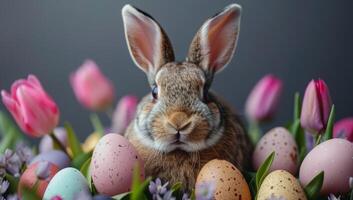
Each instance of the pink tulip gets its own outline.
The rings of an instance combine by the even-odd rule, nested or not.
[[[353,142],[353,117],[349,117],[351,118],[345,118],[340,120],[336,122],[334,126],[333,137],[336,138],[344,138],[350,141],[351,142]]]
[[[114,89],[113,85],[110,80],[109,80],[102,74],[97,65],[94,61],[90,60],[86,60],[79,68],[77,71],[71,74],[70,79],[71,85],[78,101],[86,107],[94,111],[98,111],[103,110],[110,106],[112,104],[114,96]]]
[[[251,92],[246,102],[245,109],[246,115],[250,120],[259,122],[271,118],[275,112],[277,108],[282,89],[282,81],[278,78],[273,75],[267,75],[261,79],[255,86]]]
[[[332,105],[328,87],[323,80],[312,80],[308,85],[306,89],[303,101],[302,109],[301,114],[301,125],[304,129],[313,134],[319,133],[319,134],[323,133],[326,128],[331,108]]]
[[[112,121],[113,123],[112,128],[113,132],[123,134],[130,123],[134,118],[135,117],[138,100],[137,97],[130,95],[126,96],[124,96],[119,102],[114,112]]]
[[[11,90],[11,94],[3,90],[1,92],[3,102],[18,124],[23,131],[29,135],[35,137],[39,137],[49,133],[57,126],[59,118],[59,110],[56,104],[48,94],[46,93],[38,79],[33,75],[29,75],[27,80],[22,79],[15,81],[12,85]]]

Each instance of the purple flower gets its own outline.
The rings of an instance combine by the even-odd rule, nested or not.
[[[166,182],[166,183],[162,185],[162,181],[158,178],[154,181],[156,182],[150,181],[149,188],[149,190],[152,196],[153,200],[175,200],[175,197],[172,196],[172,192],[170,189],[169,191],[167,187],[169,183],[170,182]]]
[[[41,161],[38,166],[36,170],[36,175],[38,178],[39,179],[43,180],[47,179],[50,175],[50,163],[47,161]]]
[[[8,181],[4,180],[6,181],[2,181],[2,183],[0,185],[0,193],[3,194],[6,192],[9,187],[9,185],[10,185]]]
[[[212,200],[214,196],[215,188],[216,190],[214,182],[203,182],[203,183],[196,185],[196,191],[195,196],[196,194],[196,200]]]
[[[328,197],[328,200],[340,200],[341,199],[339,195],[337,198],[334,194],[330,194]]]
[[[15,176],[15,177],[19,177],[20,175],[20,170],[22,166],[22,163],[20,158],[16,153],[9,149],[6,149],[5,152],[4,157],[5,161],[5,165],[6,171]]]
[[[16,195],[18,194],[13,194],[9,195],[5,198],[8,200],[19,200],[18,196]]]
[[[29,164],[32,159],[34,156],[32,151],[30,147],[21,142],[16,145],[16,153],[22,162],[26,164]]]
[[[184,193],[182,197],[182,200],[191,200],[191,199],[187,193]]]
[[[308,152],[314,147],[314,143],[315,143],[313,135],[307,132],[305,133],[306,143],[306,147]]]

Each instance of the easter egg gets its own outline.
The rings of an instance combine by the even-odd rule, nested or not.
[[[199,186],[203,184],[213,184],[215,187],[213,195],[214,195],[214,199],[218,200],[239,199],[246,200],[250,200],[251,198],[249,187],[240,171],[232,164],[230,162],[223,160],[214,159],[206,163],[202,168],[199,173],[197,177],[196,184],[196,189],[195,193],[199,193]]]
[[[83,150],[86,152],[88,152],[94,149],[96,145],[101,137],[99,133],[97,132],[95,132],[93,133],[87,137],[85,141],[82,145]]]
[[[64,152],[57,150],[53,150],[45,152],[44,152],[36,156],[32,159],[31,163],[34,163],[40,161],[47,161],[52,163],[59,167],[59,169],[62,169],[70,166],[70,159]]]
[[[54,150],[53,140],[52,139],[49,135],[44,135],[46,136],[43,136],[39,144],[39,152],[45,152],[49,151]],[[63,146],[67,147],[67,134],[65,128],[61,127],[58,127],[54,129],[54,134],[63,145]]]
[[[297,200],[305,200],[307,199],[304,191],[301,186],[299,182],[293,175],[286,171],[282,170],[276,170],[267,175],[265,179],[263,181],[258,192],[257,197],[258,200],[276,199]]]
[[[140,170],[140,176],[142,181],[144,178],[144,171],[143,162],[137,152],[133,146],[127,139],[122,136],[118,134],[111,133],[107,134],[100,139],[94,150],[93,154],[90,168],[92,180],[98,192],[105,195],[111,196],[122,193],[130,191],[132,182],[132,178],[134,167],[137,163]]]
[[[278,127],[273,129],[272,129],[263,136],[257,144],[253,154],[253,167],[256,171],[266,159],[272,152],[275,152],[275,157],[269,172],[276,170],[282,169],[287,171],[293,174],[296,174],[298,166],[297,155],[298,157],[297,145],[293,137],[288,130],[282,127]]]
[[[56,173],[56,175],[52,178],[47,187],[45,191],[43,199],[46,200],[50,200],[56,196],[60,196],[62,200],[70,200],[74,199],[75,195],[80,192],[85,190],[89,193],[89,189],[88,184],[84,176],[78,170],[74,168],[69,167],[63,169]]]
[[[18,194],[21,198],[22,194],[23,188],[32,189],[37,181],[38,180],[38,183],[36,193],[38,197],[42,198],[45,191],[49,183],[49,182],[52,178],[59,170],[59,168],[55,165],[51,163],[49,163],[49,175],[46,179],[42,180],[38,179],[37,174],[36,176],[36,172],[41,162],[46,162],[44,161],[39,161],[37,162],[32,164],[28,166],[28,167],[21,176],[20,179],[18,186]]]
[[[326,141],[320,144],[311,150],[304,159],[300,168],[299,178],[301,182],[304,186],[308,184],[319,172],[324,171],[324,180],[323,185],[321,190],[321,194],[326,195],[330,193],[337,194],[343,194],[349,192],[349,178],[353,176],[353,144],[347,140],[338,138],[334,138]]]

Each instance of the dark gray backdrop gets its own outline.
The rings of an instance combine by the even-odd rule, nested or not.
[[[38,1],[0,0],[0,88],[8,89],[13,81],[30,73],[37,74],[48,92],[54,97],[61,110],[61,123],[67,120],[73,123],[82,138],[92,130],[88,120],[88,112],[77,103],[68,81],[69,73],[82,63],[85,58],[93,58],[101,67],[103,72],[115,83],[117,97],[131,93],[140,97],[149,91],[144,74],[134,65],[129,56],[124,37],[121,10],[124,4],[130,3],[148,12],[158,20],[170,37],[178,59],[184,59],[190,41],[205,19],[234,1],[226,0],[142,0],[138,1],[116,0],[52,0]],[[243,5],[243,13],[240,37],[236,54],[229,66],[216,77],[213,88],[231,102],[243,116],[243,105],[249,91],[257,80],[267,73],[273,73],[284,80],[285,86],[278,116],[274,124],[281,124],[292,116],[292,96],[295,91],[303,92],[308,81],[313,78],[323,78],[329,85],[334,102],[337,106],[338,118],[353,115],[353,28],[352,24],[353,14],[353,0],[331,1],[278,0],[256,1],[243,0],[235,2]]]

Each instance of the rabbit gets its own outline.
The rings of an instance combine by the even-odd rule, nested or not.
[[[252,145],[240,121],[228,104],[209,89],[216,73],[224,69],[231,59],[234,53],[239,33],[241,7],[236,4],[232,4],[205,22],[192,40],[186,60],[181,62],[175,61],[172,45],[165,32],[158,23],[148,14],[130,5],[125,5],[122,10],[123,22],[128,49],[135,64],[146,73],[149,84],[151,88],[151,93],[144,97],[139,104],[135,118],[128,127],[124,135],[134,146],[145,163],[145,172],[147,176],[157,177],[169,182],[171,185],[177,182],[181,182],[184,189],[189,192],[194,188],[197,176],[203,165],[213,159],[221,159],[229,161],[241,170],[247,166],[251,157]]]

